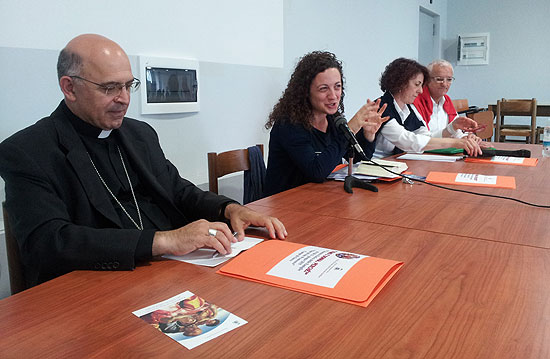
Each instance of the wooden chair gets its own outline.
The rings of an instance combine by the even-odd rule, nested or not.
[[[4,223],[6,248],[11,293],[12,295],[27,289],[27,287],[24,275],[24,271],[20,256],[18,244],[12,231],[10,226],[8,213],[5,206],[5,202],[2,202],[2,206]]]
[[[469,110],[468,101],[467,99],[455,99],[457,100],[452,100],[452,102],[458,114],[463,113]]]
[[[208,156],[209,189],[209,190],[214,193],[218,194],[218,178],[219,178],[228,174],[251,169],[250,168],[248,149],[238,149],[219,153],[211,152],[207,154]],[[264,152],[263,144],[256,144],[260,149],[263,157]]]
[[[473,113],[466,116],[476,121],[479,125],[483,125],[487,126],[481,131],[476,133],[477,136],[483,140],[487,140],[491,141],[493,135],[494,129],[494,115],[493,111],[482,111]]]
[[[525,143],[537,143],[536,111],[537,109],[537,102],[535,98],[531,99],[512,99],[514,100],[504,99],[497,101],[496,128],[495,141],[500,142],[504,142],[507,136],[517,136],[526,138]],[[530,125],[508,125],[504,123],[506,117],[510,116],[520,116],[531,117],[530,121]]]
[[[470,107],[467,99],[458,99],[456,100],[452,100],[454,106],[458,114],[465,116],[474,120],[480,125],[486,125],[485,129],[475,134],[479,137],[484,140],[491,140],[494,130],[494,115],[493,111],[489,111],[485,108],[479,108],[474,106]]]

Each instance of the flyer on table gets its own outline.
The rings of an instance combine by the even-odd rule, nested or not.
[[[300,249],[285,258],[272,268],[267,274],[274,276],[322,286],[330,288],[334,288],[341,279],[358,261],[367,256],[312,246],[308,246]]]
[[[161,302],[133,312],[132,313],[188,349],[191,349],[247,323],[248,322],[207,301],[189,291],[180,294]]]

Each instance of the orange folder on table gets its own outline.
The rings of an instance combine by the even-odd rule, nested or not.
[[[291,242],[275,240],[265,241],[242,253],[216,272],[221,274],[314,295],[361,306],[366,307],[397,272],[402,267],[403,262],[372,257],[365,257],[358,260],[354,259],[363,256],[343,251],[333,250]],[[301,275],[316,266],[316,262],[327,261],[318,267],[329,264],[329,268],[339,270],[339,266],[345,268],[345,261],[352,259],[355,264],[349,268],[333,287],[329,287],[286,278],[269,274],[268,273],[290,256],[295,256],[310,250],[326,251],[327,256],[322,256],[297,272]],[[319,274],[323,275],[327,272],[318,270]],[[290,263],[288,260],[283,263]]]
[[[497,164],[511,165],[524,166],[528,166],[532,167],[536,166],[538,162],[538,158],[523,158],[523,162],[521,163],[507,162],[496,161],[492,158],[468,157],[463,161],[468,162],[476,163]]]
[[[336,166],[331,173],[335,172],[339,170],[348,166],[347,164],[340,164]]]
[[[510,176],[496,176],[496,184],[477,183],[457,182],[456,179],[458,173],[438,172],[429,172],[426,178],[426,182],[441,184],[461,185],[474,186],[487,187],[502,188],[515,189],[516,187],[515,178]]]

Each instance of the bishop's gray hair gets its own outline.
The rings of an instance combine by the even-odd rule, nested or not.
[[[71,51],[65,48],[61,50],[58,58],[57,67],[57,74],[59,79],[63,76],[75,76],[80,74],[82,67],[83,62],[81,56],[76,53]]]

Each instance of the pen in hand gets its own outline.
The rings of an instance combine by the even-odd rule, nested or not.
[[[474,134],[483,130],[488,126],[485,125],[481,125],[475,128],[472,128],[464,129],[463,132],[468,133],[472,133]]]
[[[215,252],[212,257],[213,258],[217,258],[218,256],[222,256],[218,251],[215,251]],[[233,232],[233,237],[236,238],[237,238],[237,236],[238,232],[234,231],[236,232]],[[222,255],[224,256],[226,255]]]

